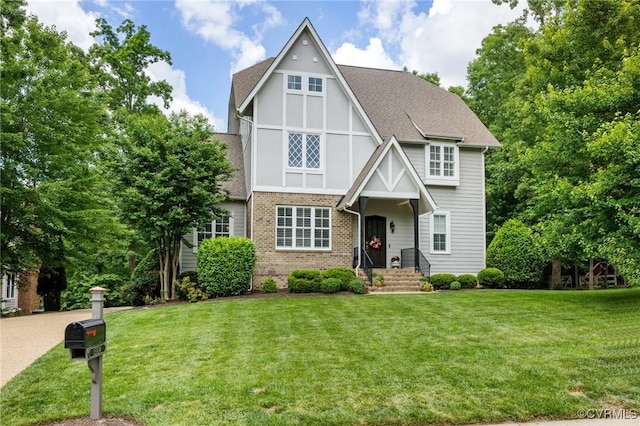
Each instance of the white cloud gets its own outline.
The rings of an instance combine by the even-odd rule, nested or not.
[[[385,43],[388,51],[399,49],[398,57],[391,61],[391,55],[383,51],[376,54],[389,58],[391,62],[397,62],[411,70],[422,72],[437,72],[444,87],[455,85],[466,86],[466,71],[468,63],[475,57],[475,52],[481,45],[482,39],[491,32],[493,26],[510,22],[522,14],[524,4],[513,10],[506,6],[497,6],[489,0],[434,0],[428,13],[414,11],[419,3],[392,0],[378,1],[369,0],[364,2],[359,15],[361,25],[371,25],[376,29],[381,40],[380,47]],[[363,52],[353,46],[354,52]]]
[[[236,2],[223,2],[212,0],[201,1],[177,0],[176,7],[181,14],[183,26],[203,39],[231,52],[234,61],[231,67],[231,73],[261,61],[266,57],[266,50],[261,44],[262,33],[267,29],[276,27],[284,22],[279,11],[271,5],[262,1],[248,0]],[[253,26],[254,34],[250,36],[234,28],[239,19],[239,11],[244,7],[259,7],[265,16],[261,23]]]
[[[58,0],[54,1],[40,0],[30,0],[27,5],[26,10],[31,13],[37,16],[40,22],[47,26],[55,26],[58,31],[66,31],[68,40],[84,50],[87,51],[94,42],[94,39],[89,34],[96,30],[95,20],[100,16],[96,13],[92,12],[86,12],[80,5],[79,0]]]
[[[335,62],[340,64],[360,66],[373,68],[394,69],[402,68],[397,65],[385,51],[382,42],[379,38],[375,37],[369,39],[369,43],[366,48],[360,49],[353,44],[346,42],[341,45],[332,56]]]
[[[165,113],[178,112],[185,109],[190,115],[201,114],[208,118],[213,125],[216,131],[220,131],[226,129],[226,120],[215,117],[206,107],[199,102],[191,99],[187,93],[186,76],[184,71],[179,69],[175,69],[167,63],[165,61],[150,64],[146,71],[152,81],[166,80],[173,88],[172,95],[173,99],[169,109],[164,109],[162,100],[158,97],[153,96],[149,98],[150,102],[159,106]]]

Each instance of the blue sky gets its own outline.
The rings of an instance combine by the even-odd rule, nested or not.
[[[185,109],[192,113],[200,113],[208,116],[217,131],[225,132],[231,75],[235,72],[278,53],[305,17],[309,17],[316,30],[337,63],[399,70],[404,66],[420,72],[439,72],[443,86],[466,85],[466,67],[483,39],[494,25],[507,23],[523,13],[521,9],[511,10],[507,5],[497,6],[487,0],[445,0],[423,1],[395,0],[330,1],[198,0],[139,0],[135,1],[111,0],[28,0],[28,12],[37,16],[42,23],[66,31],[69,40],[86,50],[94,41],[88,34],[95,29],[95,19],[102,16],[115,28],[127,17],[137,25],[146,25],[151,34],[153,44],[171,53],[172,64],[155,64],[146,71],[154,79],[166,79],[174,88],[172,110]]]

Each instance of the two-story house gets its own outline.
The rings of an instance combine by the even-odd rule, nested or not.
[[[389,268],[393,256],[401,257],[403,267],[417,267],[429,272],[476,273],[485,267],[484,153],[500,144],[459,97],[408,72],[336,65],[309,20],[305,19],[278,55],[234,74],[229,102],[228,133],[217,135],[228,147],[229,156],[238,170],[235,179],[227,185],[231,198],[223,206],[231,215],[185,237],[193,239],[194,247],[182,246],[181,261],[182,270],[194,270],[198,242],[205,238],[233,235],[250,237],[258,249],[254,283],[258,287],[267,276],[274,277],[282,287],[293,269],[341,267]]]

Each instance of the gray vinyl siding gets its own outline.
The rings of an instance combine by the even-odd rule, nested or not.
[[[458,187],[435,186],[427,186],[440,210],[448,211],[450,216],[450,254],[431,254],[430,215],[424,215],[420,217],[421,231],[421,250],[432,264],[431,273],[452,273],[456,274],[469,273],[475,274],[485,267],[485,219],[483,169],[483,155],[481,149],[464,149],[460,148],[460,183]]]
[[[246,237],[246,228],[245,223],[246,217],[245,206],[245,202],[224,202],[219,207],[227,210],[233,215],[233,236],[240,237]],[[180,272],[196,270],[196,254],[193,249],[182,243],[181,246]],[[193,244],[193,232],[184,235],[183,238]]]

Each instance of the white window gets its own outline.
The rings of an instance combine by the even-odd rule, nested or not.
[[[287,88],[290,90],[302,90],[302,77],[298,75],[288,75],[287,84]]]
[[[206,239],[224,237],[229,237],[233,235],[233,217],[225,215],[220,219],[206,223],[204,229],[194,231],[194,240],[193,242],[194,246],[193,251],[196,252],[199,245]]]
[[[330,249],[330,208],[315,207],[277,206],[276,211],[276,248],[299,249]]]
[[[459,151],[457,146],[453,144],[446,144],[430,143],[427,147],[427,183],[449,185],[457,185],[459,182],[459,172],[458,155]]]
[[[314,134],[289,133],[288,156],[288,166],[294,168],[320,169],[320,154],[321,150],[320,143],[320,135]]]
[[[8,273],[3,275],[3,281],[2,285],[3,289],[2,298],[5,299],[16,299],[17,279],[17,274],[13,273]]]
[[[310,77],[309,76],[308,85],[308,90],[312,92],[322,92],[322,78]]]
[[[431,253],[450,254],[450,217],[449,212],[438,212],[431,215],[430,229],[431,231]]]

